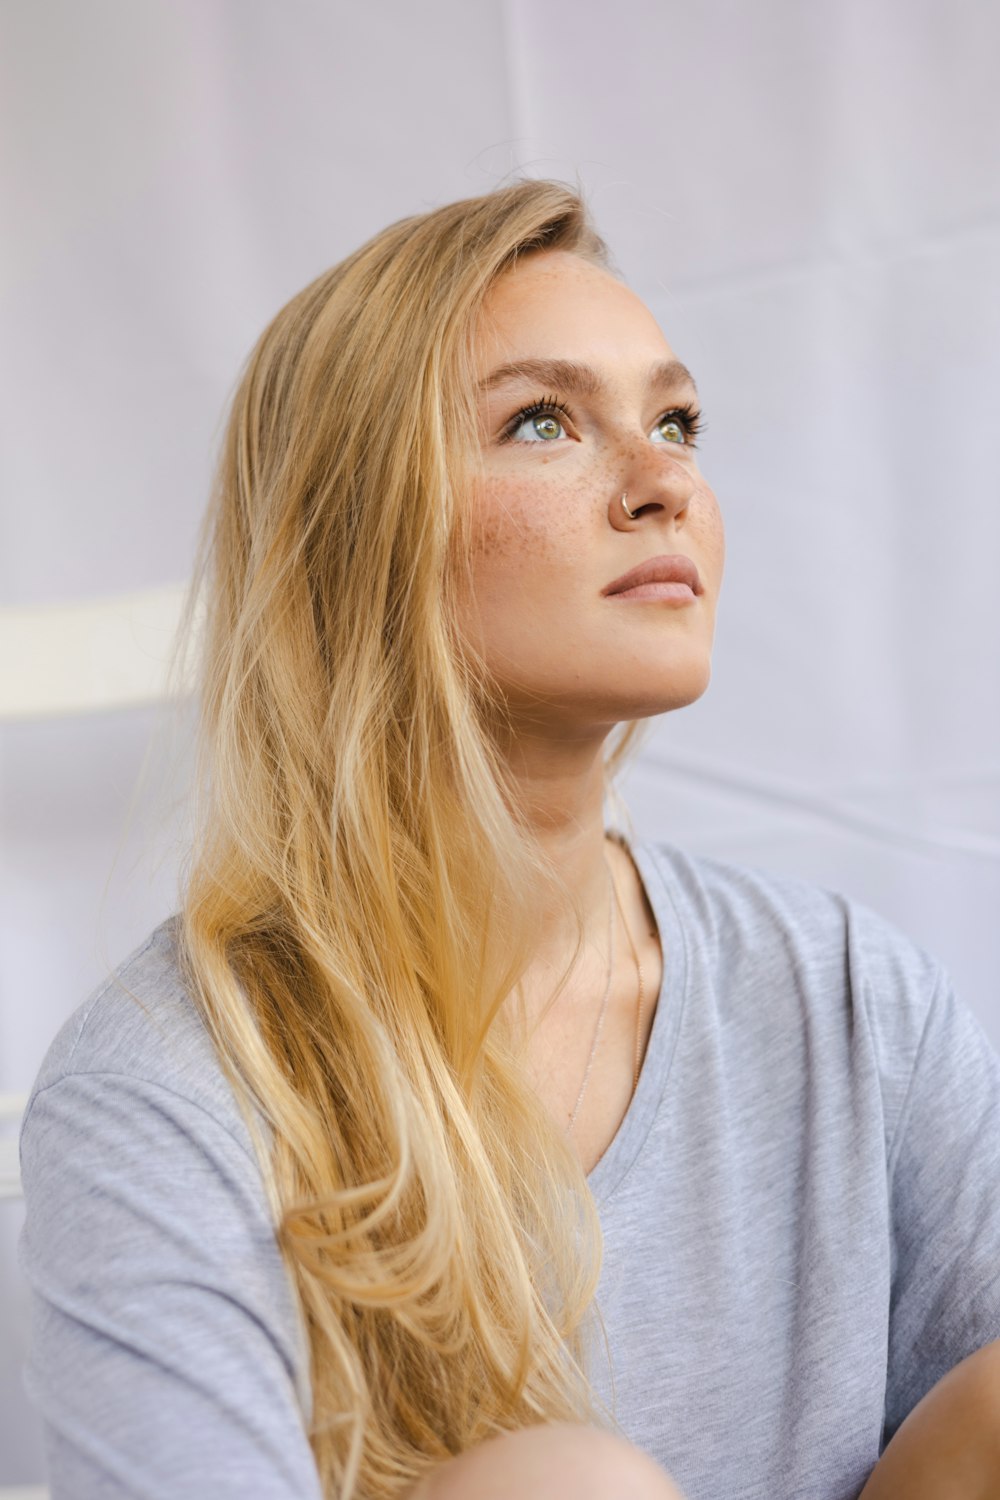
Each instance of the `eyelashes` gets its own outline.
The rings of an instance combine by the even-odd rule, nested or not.
[[[686,446],[694,447],[698,445],[696,440],[705,432],[706,426],[700,409],[689,402],[663,413],[656,425],[662,427],[666,422],[677,421],[684,429]]]
[[[574,413],[566,404],[554,397],[542,396],[517,411],[505,425],[498,439],[502,442],[516,441],[515,434],[525,422],[539,416],[552,416],[559,420],[575,423]],[[668,423],[675,423],[682,429],[684,441],[676,446],[698,447],[697,439],[707,430],[701,410],[692,403],[688,402],[670,408],[661,414],[654,425],[654,430],[661,429]]]
[[[542,397],[517,411],[505,426],[500,437],[500,441],[512,441],[517,430],[526,421],[538,416],[549,415],[564,419],[572,423],[575,419],[571,410],[563,403],[553,397]]]

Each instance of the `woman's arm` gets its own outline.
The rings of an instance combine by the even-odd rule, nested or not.
[[[1000,1339],[983,1347],[953,1368],[927,1393],[898,1428],[861,1493],[859,1500],[995,1500],[1000,1494]]]

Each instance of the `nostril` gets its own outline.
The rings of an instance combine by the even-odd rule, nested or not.
[[[647,513],[652,512],[662,511],[668,508],[664,502],[659,500],[648,500],[636,505],[633,510],[633,515],[639,517]],[[676,511],[675,514],[682,514],[686,508],[686,504],[681,510]]]

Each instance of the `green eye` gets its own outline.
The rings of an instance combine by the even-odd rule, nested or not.
[[[550,412],[543,411],[523,416],[512,433],[514,437],[522,441],[553,441],[564,435],[562,424],[557,417]]]
[[[651,437],[653,441],[693,448],[697,446],[697,439],[703,429],[704,425],[700,409],[690,403],[666,411],[659,419],[652,430]]]
[[[533,403],[518,412],[506,429],[504,440],[533,443],[549,443],[567,436],[565,422],[571,420],[569,412],[558,402],[552,399],[544,399]]]
[[[685,443],[688,439],[683,425],[675,416],[666,416],[657,425],[656,430],[665,441],[672,443]]]

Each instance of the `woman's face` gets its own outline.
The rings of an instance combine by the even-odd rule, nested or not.
[[[708,682],[716,603],[723,566],[723,532],[717,501],[700,472],[694,448],[698,407],[696,390],[645,305],[609,273],[566,251],[546,251],[525,257],[491,289],[477,330],[476,349],[483,465],[471,497],[472,586],[460,601],[460,626],[466,640],[478,651],[520,725],[572,733],[589,731],[682,706],[700,697]],[[667,579],[630,592],[608,592],[622,576],[650,562],[661,564]]]

